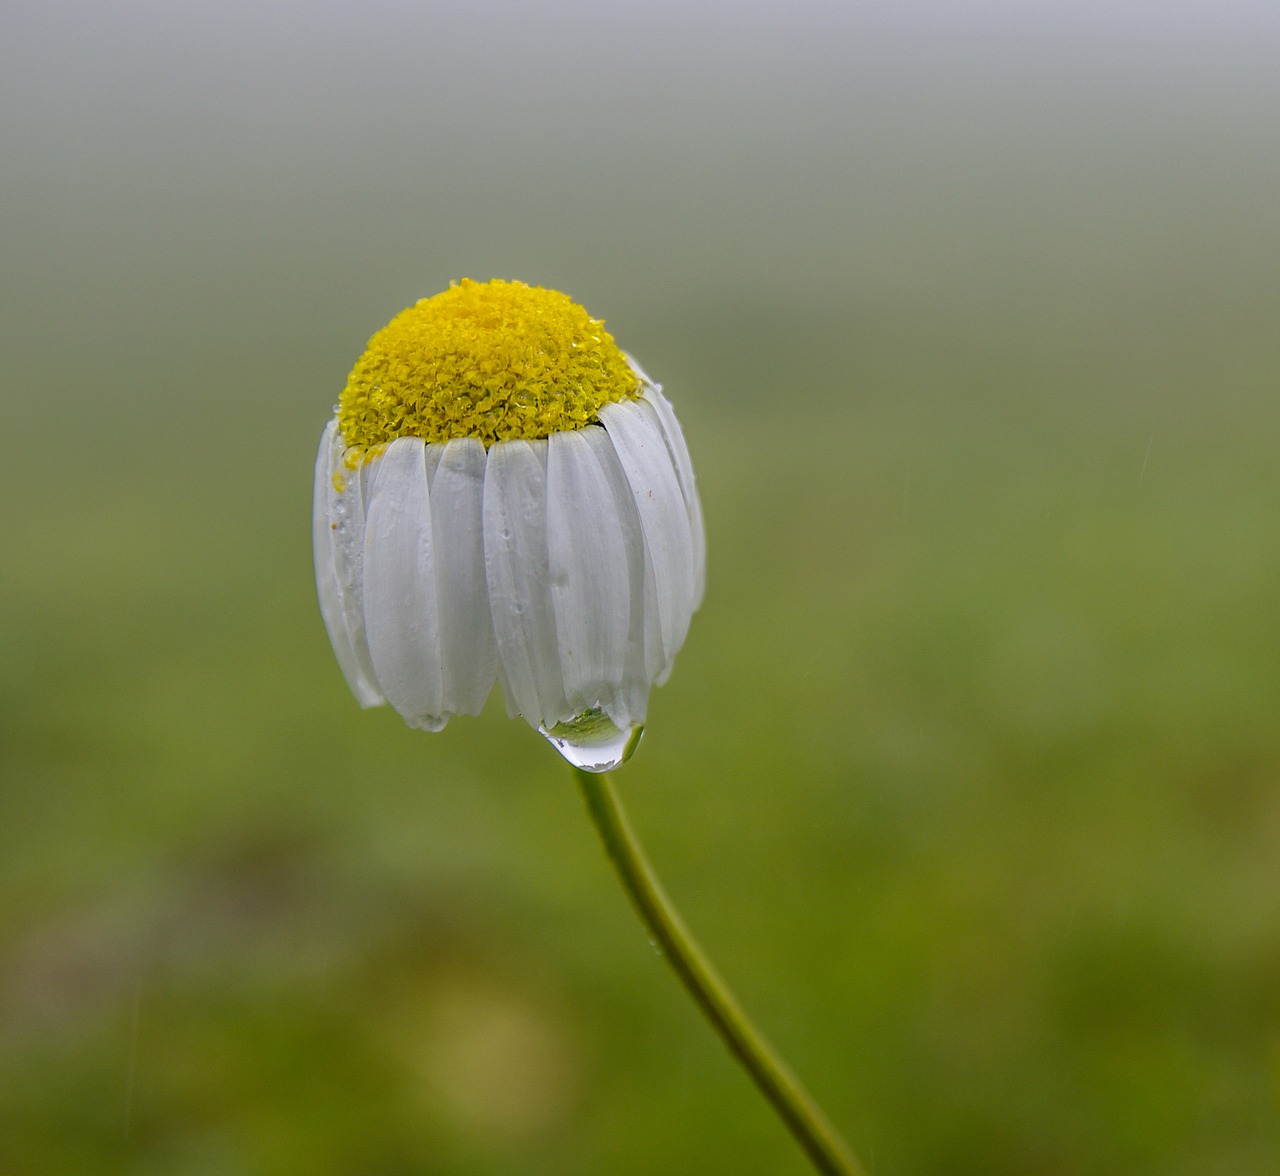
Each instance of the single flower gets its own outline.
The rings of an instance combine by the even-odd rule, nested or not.
[[[679,423],[662,392],[584,309],[561,293],[516,282],[462,282],[405,310],[374,336],[353,369],[320,445],[315,471],[314,548],[320,608],[340,666],[356,698],[367,707],[389,702],[412,726],[438,731],[456,714],[478,714],[498,679],[511,717],[521,715],[577,766],[603,772],[627,758],[643,728],[651,686],[665,681],[704,592],[705,539],[693,472]]]

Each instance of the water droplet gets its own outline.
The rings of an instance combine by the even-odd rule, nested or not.
[[[567,761],[584,770],[594,772],[609,771],[627,760],[635,750],[643,731],[643,725],[637,724],[622,730],[599,708],[591,708],[572,719],[549,727],[539,727],[540,731]]]

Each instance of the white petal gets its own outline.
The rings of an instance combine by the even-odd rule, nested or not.
[[[334,567],[333,534],[336,524],[332,518],[331,502],[337,492],[334,482],[332,437],[337,425],[336,421],[330,421],[322,436],[315,464],[313,502],[313,551],[317,590],[322,617],[341,668],[354,690],[359,677],[354,652],[343,614],[341,594]]]
[[[391,442],[372,471],[365,537],[364,572],[364,605],[370,654],[379,685],[396,710],[412,725],[437,731],[448,718],[442,714],[442,674],[432,519],[422,439],[404,437]]]
[[[661,626],[658,618],[656,585],[652,560],[646,551],[644,594],[644,656],[647,669],[646,701],[649,683],[664,684],[671,672],[674,662],[665,656],[662,646]],[[653,403],[656,411],[657,405],[650,394],[656,392],[661,399],[662,386],[651,378],[633,357],[624,352],[624,357],[641,383],[640,397]],[[705,550],[705,538],[700,544],[697,540],[701,532],[701,511],[699,503],[696,511],[699,530],[694,530],[691,515],[691,541],[694,553],[694,570],[695,610],[701,597],[699,558]],[[680,469],[669,441],[668,450],[676,467],[677,477],[681,477]],[[688,510],[689,497],[682,480],[681,492],[686,502],[686,514]],[[705,567],[704,555],[701,566]]]
[[[661,386],[650,383],[642,392],[642,398],[654,407],[679,480],[689,522],[694,561],[694,581],[693,608],[695,612],[702,602],[705,591],[705,532],[701,507],[691,460],[686,442],[672,406],[662,393]]]
[[[546,442],[519,441],[498,441],[488,450],[483,508],[486,578],[498,653],[498,671],[510,714],[522,714],[531,725],[553,725],[571,717],[564,695],[551,602],[546,529]]]
[[[575,713],[613,703],[623,679],[631,619],[628,553],[611,488],[587,434],[604,432],[593,425],[586,429],[556,433],[548,438],[547,499],[547,530],[551,595],[566,700]]]
[[[443,709],[448,714],[479,714],[489,695],[496,677],[497,653],[487,589],[483,534],[483,507],[486,455],[482,443],[472,437],[426,447],[429,460],[439,450],[430,489],[435,545],[443,677]]]
[[[360,492],[361,484],[359,473],[345,469],[342,459],[345,448],[335,419],[331,420],[323,433],[316,462],[313,504],[313,540],[316,581],[322,616],[338,661],[348,685],[362,706],[380,705],[386,701],[376,685],[365,638],[360,588],[363,551],[364,515]]]
[[[650,684],[665,665],[651,563],[647,556],[642,528],[631,490],[613,443],[604,428],[590,427],[580,431],[594,452],[612,499],[611,518],[616,519],[626,556],[629,609],[626,650],[622,678],[612,704],[606,701],[601,704],[617,726],[624,729],[645,720]]]
[[[678,478],[654,408],[643,400],[606,404],[599,414],[619,457],[637,507],[654,576],[654,589],[665,660],[668,666],[685,639],[693,607],[695,562],[688,515]]]

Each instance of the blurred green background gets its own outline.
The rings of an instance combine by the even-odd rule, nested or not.
[[[709,524],[710,590],[670,683],[655,694],[645,744],[618,781],[661,874],[711,954],[875,1174],[1266,1174],[1280,1171],[1280,202],[1280,10],[1267,3],[698,3],[114,3],[8,1],[0,18],[0,307],[9,498],[0,563],[0,1172],[186,1176],[804,1173],[805,1163],[644,941],[556,755],[500,706],[430,737],[351,700],[315,609],[309,550],[310,469],[319,432],[365,339],[402,307],[463,275],[516,277],[572,293],[668,388],[693,450]]]

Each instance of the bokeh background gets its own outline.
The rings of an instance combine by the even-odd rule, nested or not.
[[[0,560],[0,1172],[187,1176],[803,1173],[805,1162],[663,969],[614,882],[563,764],[500,704],[431,738],[348,697],[316,614],[309,553],[310,475],[317,436],[365,339],[403,306],[459,277],[515,277],[571,292],[668,388],[695,454],[710,532],[710,594],[621,787],[667,885],[742,997],[877,1175],[1261,1174],[1280,1171],[1280,8],[1269,2],[874,0],[397,3],[6,0],[0,18],[0,322],[8,495]]]

